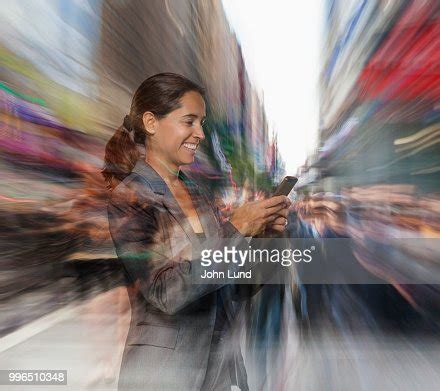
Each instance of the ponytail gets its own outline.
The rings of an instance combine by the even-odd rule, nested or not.
[[[131,173],[140,155],[135,143],[131,136],[133,130],[130,122],[130,118],[127,114],[124,119],[124,123],[117,129],[115,133],[108,142],[105,149],[104,167],[101,172],[106,182],[109,189],[112,189],[127,176]]]

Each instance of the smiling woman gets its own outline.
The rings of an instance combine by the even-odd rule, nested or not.
[[[150,164],[155,161],[166,162],[172,165],[167,168],[176,171],[180,165],[192,163],[199,143],[204,140],[205,136],[202,127],[202,122],[205,117],[205,104],[201,94],[195,91],[191,91],[185,93],[180,100],[178,107],[163,118],[157,118],[151,110],[143,113],[143,123],[147,133],[148,140],[146,144],[147,160]]]
[[[213,284],[193,285],[194,277],[202,273],[201,259],[193,259],[192,248],[200,246],[207,240],[222,249],[226,238],[229,245],[248,245],[245,236],[256,235],[268,227],[281,231],[285,229],[289,200],[283,196],[245,204],[235,210],[229,222],[221,223],[215,206],[194,179],[190,179],[180,171],[180,167],[192,163],[199,145],[205,138],[202,126],[206,113],[203,89],[181,75],[163,73],[151,77],[142,83],[134,95],[129,115],[107,144],[103,174],[112,190],[108,206],[109,228],[119,258],[125,271],[132,313],[130,326],[121,366],[119,385],[120,390],[140,389],[153,390],[228,390],[234,384],[247,391],[246,374],[238,342],[233,339],[232,324],[240,306],[231,304],[232,300],[243,300],[257,290],[245,286]],[[145,148],[145,157],[139,152],[138,147]]]
[[[116,184],[123,180],[133,169],[140,156],[136,144],[146,148],[147,158],[150,162],[157,160],[163,163],[171,159],[173,167],[167,167],[175,172],[180,164],[192,163],[194,158],[194,152],[200,141],[204,139],[204,135],[201,124],[205,117],[204,91],[202,87],[179,75],[170,73],[161,73],[146,79],[139,87],[133,97],[130,113],[107,144],[105,156],[105,166],[102,173],[110,188],[114,188]],[[181,148],[184,142],[188,143],[186,150],[191,148],[192,156],[187,156],[180,154],[175,156],[175,152]],[[185,161],[180,162],[179,157]]]

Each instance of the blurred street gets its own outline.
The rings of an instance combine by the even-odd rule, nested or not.
[[[279,384],[279,389],[292,390],[351,390],[355,389],[418,390],[436,390],[440,380],[440,344],[437,338],[404,337],[382,334],[336,335],[330,327],[317,335],[300,337],[298,329],[292,328],[288,337],[292,348],[287,355],[282,376],[278,375],[285,384]],[[115,303],[115,296],[121,292],[111,291],[99,295],[83,303],[70,305],[36,321],[0,340],[0,368],[5,369],[65,369],[68,373],[68,386],[50,386],[50,390],[116,390],[121,351],[126,323],[121,322],[120,310]],[[260,390],[262,384],[257,384],[258,375],[248,356],[246,363],[251,390]],[[45,386],[14,386],[14,390],[45,389]],[[262,357],[258,351],[254,351],[255,357]],[[6,386],[0,386],[1,390],[11,389]],[[119,344],[114,343],[119,337]]]
[[[68,386],[51,386],[50,389],[71,390],[117,390],[116,378],[118,374],[123,345],[126,336],[119,337],[118,328],[127,331],[128,324],[122,325],[123,317],[117,307],[118,301],[114,299],[118,291],[110,291],[98,295],[81,303],[76,302],[30,323],[19,330],[4,337],[0,341],[0,368],[5,369],[65,369],[68,373]],[[18,390],[30,390],[29,386],[13,386]],[[45,386],[32,386],[32,389],[46,389]],[[118,337],[124,339],[122,344],[115,343]],[[0,389],[11,389],[6,386],[0,386]]]

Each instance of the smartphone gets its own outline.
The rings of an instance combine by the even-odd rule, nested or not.
[[[286,176],[279,185],[276,189],[273,195],[273,196],[277,196],[282,195],[288,196],[291,191],[299,179],[293,176]]]

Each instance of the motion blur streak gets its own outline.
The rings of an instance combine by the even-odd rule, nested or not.
[[[410,389],[418,386],[424,389],[432,389],[438,380],[439,367],[432,360],[438,349],[440,285],[402,284],[398,281],[403,275],[412,276],[428,273],[438,279],[440,254],[438,242],[440,236],[439,151],[440,32],[439,5],[437,1],[329,1],[325,1],[326,9],[323,59],[320,88],[321,94],[319,141],[316,151],[299,170],[300,182],[297,188],[298,196],[289,225],[291,236],[309,236],[326,238],[349,237],[354,240],[353,259],[363,270],[380,278],[385,285],[299,285],[300,305],[299,312],[307,327],[309,343],[301,350],[297,358],[310,360],[313,370],[341,374],[344,378],[330,381],[340,389],[363,387],[370,388]],[[319,376],[311,381],[297,372],[292,383],[296,387],[326,388],[328,376]],[[348,358],[336,363],[335,356]]]
[[[108,191],[101,177],[105,144],[127,114],[133,90],[148,76],[165,70],[182,74],[207,87],[208,118],[204,129],[207,137],[191,169],[204,177],[226,218],[237,202],[267,196],[284,171],[275,133],[271,138],[262,94],[251,84],[238,40],[229,25],[220,0],[28,0],[3,3],[0,18],[0,270],[0,354],[0,368],[68,369],[71,389],[115,389],[130,314],[126,291],[108,230],[106,207]],[[315,151],[298,170],[297,200],[290,215],[288,229],[291,237],[354,238],[353,259],[363,272],[374,274],[385,283],[381,285],[303,285],[300,270],[289,287],[268,286],[249,304],[246,320],[245,357],[251,389],[285,390],[296,389],[398,389],[433,388],[438,382],[439,285],[399,284],[399,276],[427,272],[439,275],[439,247],[388,245],[391,238],[440,238],[439,152],[440,130],[440,6],[437,0],[326,0],[322,59],[319,142]]]

